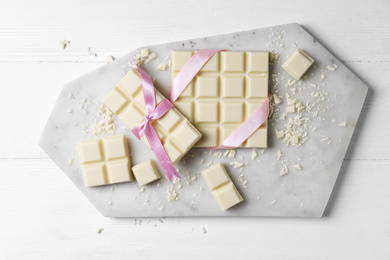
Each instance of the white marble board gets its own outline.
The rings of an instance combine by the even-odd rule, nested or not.
[[[367,93],[368,87],[297,23],[271,27],[139,48],[110,63],[75,80],[64,86],[50,116],[39,143],[43,149],[103,215],[109,217],[243,216],[316,217],[322,216],[337,178]],[[268,51],[280,55],[280,59],[272,61],[270,75],[270,92],[278,91],[284,102],[276,106],[275,120],[269,120],[269,148],[265,150],[256,149],[258,156],[252,161],[252,149],[238,149],[235,158],[224,157],[214,157],[207,149],[194,148],[176,165],[182,176],[181,182],[173,185],[179,199],[170,203],[167,198],[167,189],[171,184],[166,180],[160,184],[156,183],[146,186],[143,193],[135,182],[91,188],[86,188],[83,183],[76,148],[77,141],[95,137],[89,130],[94,126],[103,97],[109,92],[128,70],[129,57],[132,57],[143,48],[147,48],[157,54],[157,58],[142,67],[156,80],[156,86],[165,96],[169,98],[170,80],[170,71],[157,71],[156,66],[160,63],[169,63],[170,51],[174,49],[193,50],[204,48],[216,48],[241,51],[248,50]],[[200,170],[207,168],[210,161],[224,164],[245,201],[229,210],[221,212],[200,174]],[[275,128],[281,130],[287,121],[278,119],[286,107],[286,92],[309,107],[303,113],[303,117],[308,118],[307,129],[308,138],[301,147],[287,147],[275,134]],[[285,85],[292,77],[282,70],[281,65],[296,48],[301,48],[316,61],[306,74],[308,76],[291,87]],[[117,117],[115,134],[124,134],[129,138],[133,165],[155,157],[153,153],[127,129]],[[236,169],[228,164],[234,161],[242,162],[246,165],[240,169]],[[280,171],[284,166],[289,169],[288,175],[280,176]],[[276,154],[280,148],[284,156],[278,160]],[[297,171],[292,168],[297,164],[301,165],[302,171]],[[328,65],[334,67],[334,71],[326,69]],[[345,127],[338,125],[342,122],[348,122]],[[74,158],[73,163],[69,164],[69,158]],[[287,115],[294,118],[296,113]],[[83,113],[85,108],[89,114]],[[325,78],[321,79],[323,73]]]

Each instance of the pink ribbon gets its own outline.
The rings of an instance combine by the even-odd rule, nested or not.
[[[225,51],[227,50],[207,49],[201,49],[195,53],[185,65],[179,73],[174,80],[171,85],[171,101],[173,104],[176,100],[196,75],[209,59],[216,53],[221,51]]]
[[[160,163],[165,172],[168,179],[172,182],[173,175],[179,178],[180,177],[173,165],[166,151],[163,146],[159,137],[151,123],[153,120],[157,120],[167,113],[170,109],[174,107],[169,100],[165,99],[156,107],[155,89],[153,85],[153,82],[149,75],[138,66],[131,60],[133,63],[132,68],[136,69],[139,73],[141,77],[142,84],[142,88],[145,104],[146,117],[144,115],[144,120],[135,126],[132,130],[133,134],[139,139],[145,134],[146,137],[156,157]]]
[[[234,149],[241,145],[245,141],[267,120],[269,113],[269,96],[243,123],[227,138],[224,142],[217,147],[208,149]]]
[[[205,64],[215,53],[227,50],[207,49],[201,49],[195,53],[185,65],[179,73],[174,80],[171,85],[171,102],[174,103],[181,94]],[[255,112],[248,118],[221,144],[217,147],[213,147],[208,149],[233,149],[239,146],[247,139],[267,120],[269,113],[269,97],[255,110]]]

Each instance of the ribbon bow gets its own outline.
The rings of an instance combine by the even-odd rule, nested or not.
[[[136,125],[132,130],[133,134],[139,139],[144,135],[145,135],[156,157],[160,163],[165,172],[168,179],[172,182],[173,175],[179,178],[180,177],[173,165],[165,149],[164,148],[158,135],[151,123],[155,120],[157,120],[167,113],[170,109],[174,107],[172,103],[165,99],[158,105],[156,107],[155,89],[153,85],[153,82],[149,75],[144,71],[130,59],[133,63],[132,68],[138,71],[141,77],[143,95],[144,97],[146,114],[143,121]]]

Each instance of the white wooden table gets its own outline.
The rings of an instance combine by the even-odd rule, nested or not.
[[[390,259],[390,104],[390,2],[386,0],[375,0],[368,2],[364,0],[290,1],[222,1],[199,0],[195,1],[82,1],[78,0],[54,1],[0,0],[0,105],[1,109],[0,150],[0,259],[244,259]],[[132,49],[140,46],[282,24],[291,22],[300,23],[363,80],[370,86],[368,97],[325,217],[318,219],[236,218],[188,218],[164,219],[162,224],[158,219],[111,219],[102,217],[36,144],[61,87],[67,82],[101,66],[107,55],[120,56]],[[71,40],[71,44],[63,51],[58,44],[61,39]],[[88,55],[88,47],[99,55],[95,57]],[[96,233],[97,228],[104,229],[100,235]]]

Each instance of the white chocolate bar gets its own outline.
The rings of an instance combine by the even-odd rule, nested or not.
[[[127,139],[124,135],[118,135],[116,136],[112,136],[88,140],[79,142],[77,148],[83,176],[85,186],[89,187],[117,183],[133,181],[133,176],[130,169],[131,165],[129,154]]]
[[[149,160],[137,165],[132,168],[132,171],[136,179],[140,186],[142,186],[148,184],[161,178],[161,177],[157,168],[154,162],[155,161]]]
[[[240,194],[237,190],[235,186],[232,182],[224,167],[221,163],[219,163],[206,169],[201,172],[207,184],[219,206],[222,211],[227,209],[237,204],[244,200]]]
[[[104,104],[112,111],[131,129],[139,123],[142,122],[146,114],[142,89],[141,79],[138,73],[131,69],[120,81],[117,85],[103,100]],[[161,118],[152,122],[152,124],[160,138],[165,149],[173,164],[179,161],[194,145],[202,136],[199,132],[176,108],[172,108]],[[159,104],[164,98],[155,88],[156,104]],[[150,147],[150,146],[144,134],[141,139]]]
[[[303,51],[299,49],[297,49],[284,63],[282,66],[285,71],[286,71],[293,77],[298,81],[314,62],[314,60],[307,54]]]
[[[216,147],[220,144],[235,130],[264,102],[268,95],[269,52],[221,52],[214,55],[203,67],[175,102],[175,106],[187,117],[202,134],[202,139],[194,146],[199,147]],[[240,147],[267,147],[267,121],[252,134]],[[172,65],[172,81],[195,52],[187,51],[181,51],[173,50],[171,59]]]

